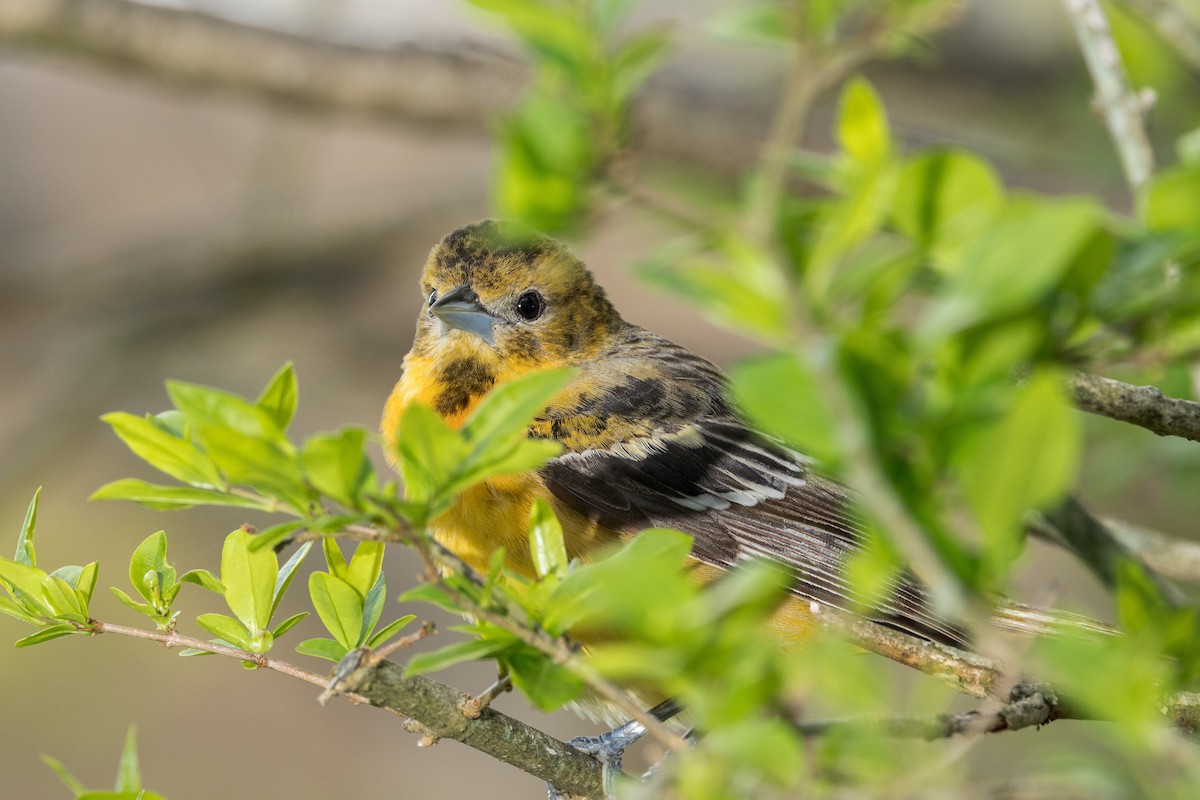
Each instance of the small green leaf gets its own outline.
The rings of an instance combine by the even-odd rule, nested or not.
[[[78,795],[86,792],[86,788],[75,778],[70,774],[62,763],[56,759],[44,754],[40,756],[43,763],[53,770],[64,784],[73,794]]]
[[[548,657],[526,647],[507,655],[504,660],[514,685],[528,697],[533,704],[543,711],[554,711],[580,696],[584,688],[582,680],[563,666],[555,663]]]
[[[301,451],[301,463],[308,480],[317,491],[347,508],[358,509],[362,506],[360,494],[373,477],[373,468],[365,453],[366,432],[362,428],[346,427],[335,433],[316,434],[305,441]]]
[[[256,533],[250,545],[251,552],[266,549],[273,549],[285,542],[296,532],[305,527],[307,523],[303,520],[294,520],[277,524],[264,529]]]
[[[856,163],[867,165],[879,164],[886,160],[892,148],[889,125],[881,100],[871,84],[863,78],[857,77],[848,82],[841,96],[837,135],[842,150]]]
[[[432,651],[415,654],[409,661],[406,668],[406,675],[422,674],[441,670],[459,663],[490,658],[511,646],[511,642],[494,639],[472,639]]]
[[[362,629],[357,641],[362,642],[366,641],[380,618],[386,598],[386,582],[381,571],[374,584],[367,593],[363,605],[363,614]]]
[[[221,581],[225,588],[225,600],[231,610],[252,632],[267,629],[273,605],[273,596],[279,571],[277,558],[272,550],[252,552],[249,546],[253,535],[241,529],[234,531],[226,538],[222,552],[221,567]]]
[[[358,646],[362,627],[362,607],[363,599],[349,583],[331,574],[319,572],[315,572],[310,575],[309,584],[310,596],[318,615],[331,635],[349,651]]]
[[[17,545],[14,561],[19,564],[36,567],[36,558],[33,539],[36,527],[38,506],[42,487],[39,486],[28,506]]]
[[[133,610],[139,613],[152,618],[159,616],[158,610],[148,604],[136,601],[123,591],[116,587],[110,587],[110,590],[117,599]]]
[[[43,624],[42,619],[31,614],[19,604],[8,598],[0,597],[0,612],[27,623],[35,625],[39,625]]]
[[[175,584],[176,570],[166,562],[167,539],[164,531],[158,531],[145,539],[135,551],[131,560],[129,574],[132,585],[147,602],[156,607],[160,605],[162,587]],[[154,576],[154,581],[148,580],[150,575]]]
[[[286,619],[277,625],[271,632],[273,638],[278,639],[302,620],[308,616],[308,612],[300,612]]]
[[[538,577],[545,577],[552,574],[561,576],[566,573],[568,562],[563,536],[562,526],[547,502],[541,498],[536,498],[531,510],[530,531],[531,552]]]
[[[1001,574],[1019,553],[1022,541],[1021,522],[1026,512],[1058,499],[1071,485],[1079,462],[1081,439],[1080,421],[1065,397],[1061,375],[1046,371],[1035,374],[1017,392],[1010,407],[998,421],[979,435],[969,449],[961,469],[961,476],[968,501],[985,535],[989,563]]]
[[[73,584],[76,592],[81,598],[82,606],[86,610],[93,594],[98,577],[98,562],[91,562],[82,568]]]
[[[53,616],[49,608],[42,599],[42,585],[48,576],[44,571],[35,567],[0,558],[0,582],[8,588],[15,599],[31,613]]]
[[[930,254],[935,266],[945,271],[972,266],[964,259],[964,252],[1002,210],[1006,201],[1003,186],[994,169],[984,161],[971,153],[949,150],[938,150],[919,154],[906,161],[900,172],[891,216],[897,228]]]
[[[241,621],[222,614],[206,613],[197,617],[196,623],[206,631],[235,647],[245,650],[251,649],[251,633]]]
[[[270,416],[280,431],[286,431],[294,415],[298,400],[298,384],[293,365],[290,360],[274,375],[257,400],[256,406]]]
[[[180,582],[197,585],[212,592],[223,596],[225,593],[225,588],[221,581],[209,570],[198,568],[189,571],[180,577]]]
[[[463,425],[463,435],[474,447],[471,458],[480,458],[481,452],[524,436],[531,421],[576,374],[577,370],[569,368],[539,370],[499,384],[486,395]]]
[[[87,616],[84,609],[80,606],[79,599],[74,590],[66,581],[53,575],[47,575],[42,584],[42,595],[56,618],[68,620],[79,623],[87,623]]]
[[[431,604],[447,612],[459,614],[465,613],[462,606],[456,601],[441,587],[431,583],[425,583],[412,588],[402,593],[397,600],[401,602],[423,602]]]
[[[397,619],[382,628],[371,636],[366,642],[366,646],[370,648],[377,648],[393,637],[401,630],[415,619],[415,615],[410,614]]]
[[[276,510],[276,503],[268,499],[258,499],[225,493],[220,491],[190,487],[157,485],[136,479],[121,479],[107,484],[97,489],[88,500],[129,500],[151,508],[163,510],[190,508],[199,505],[229,506],[270,511]]]
[[[741,362],[731,372],[731,388],[735,403],[764,431],[779,436],[789,444],[827,464],[836,464],[839,460],[839,449],[834,432],[833,418],[823,391],[804,364],[791,353],[775,353],[770,355]]]
[[[334,662],[338,662],[346,656],[349,651],[344,645],[331,639],[323,638],[313,638],[301,642],[296,648],[296,652],[301,654],[320,658]]]
[[[123,751],[119,762],[117,778],[114,786],[116,792],[139,792],[143,789],[141,779],[136,740],[136,727],[131,725],[128,730]]]
[[[784,44],[790,35],[785,21],[782,8],[777,2],[754,2],[725,9],[711,19],[709,26],[713,33],[721,37],[738,42]]]
[[[278,572],[272,598],[270,615],[273,616],[286,592],[297,569],[306,557],[312,546],[312,542],[305,542],[291,557]],[[251,549],[253,550],[253,543]]]
[[[326,562],[329,573],[341,579],[345,580],[347,575],[348,566],[336,537],[330,536],[322,539],[322,544]]]
[[[364,541],[359,543],[349,562],[344,578],[364,599],[376,583],[381,573],[382,563],[386,545],[381,541]]]
[[[15,642],[14,646],[20,648],[35,645],[65,636],[80,632],[77,628],[68,624],[57,624],[48,626],[31,635],[18,640]]]
[[[224,486],[224,481],[214,461],[188,439],[177,436],[162,427],[152,418],[141,417],[123,412],[112,412],[101,417],[134,453],[155,468],[185,483],[208,487],[220,488]]]
[[[1153,231],[1189,229],[1200,227],[1200,166],[1193,164],[1161,171],[1152,177],[1143,190],[1142,215],[1144,223]]]

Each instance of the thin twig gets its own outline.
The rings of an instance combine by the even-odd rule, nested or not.
[[[1110,517],[1106,517],[1101,520],[1115,539],[1129,549],[1134,556],[1152,570],[1166,577],[1183,581],[1200,582],[1200,542],[1176,539],[1165,534]]]
[[[1154,170],[1154,157],[1145,129],[1145,115],[1147,100],[1132,90],[1118,49],[1099,0],[1062,0],[1080,45],[1083,56],[1096,88],[1095,108],[1101,113],[1118,152],[1128,183],[1136,196]]]
[[[1167,396],[1154,386],[1138,386],[1087,373],[1076,373],[1070,378],[1069,389],[1076,405],[1082,410],[1139,426],[1162,436],[1175,436],[1200,442],[1200,402],[1178,399]]]
[[[472,697],[463,709],[463,714],[469,718],[477,718],[484,709],[490,706],[491,702],[504,693],[512,690],[512,682],[510,676],[504,674],[480,694]]]
[[[406,675],[403,667],[387,661],[368,665],[365,651],[352,669],[355,685],[340,693],[356,703],[367,703],[415,721],[425,737],[454,739],[514,766],[563,790],[582,797],[603,797],[603,781],[599,763],[564,742],[490,708],[484,709],[477,719],[468,719],[461,711],[471,700],[469,695],[422,675]],[[325,689],[329,682],[327,678],[297,666],[265,656],[175,633],[146,630],[92,620],[87,630],[94,634],[108,633],[157,642],[169,648],[186,647],[253,663]]]

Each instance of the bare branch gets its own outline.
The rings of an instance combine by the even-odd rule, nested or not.
[[[583,797],[604,797],[600,764],[596,760],[553,737],[490,708],[482,709],[475,718],[464,713],[473,700],[469,695],[422,675],[406,676],[404,668],[391,662],[375,662],[368,651],[362,651],[362,660],[349,690],[340,692],[353,702],[370,704],[415,720],[426,735],[436,738],[454,739],[548,782],[563,791]],[[109,633],[158,642],[168,648],[192,648],[253,663],[261,668],[270,669],[325,689],[329,682],[326,677],[280,660],[172,632],[152,631],[92,620],[88,629],[94,634]]]
[[[1146,134],[1144,120],[1147,101],[1132,90],[1119,52],[1099,0],[1062,0],[1080,45],[1081,50],[1096,88],[1095,106],[1102,115],[1119,154],[1127,181],[1136,195],[1149,178],[1154,168],[1154,156]]]
[[[503,63],[410,47],[391,52],[318,41],[230,22],[213,16],[119,0],[8,0],[0,5],[0,42],[58,52],[152,77],[178,86],[213,88],[245,92],[288,105],[381,116],[394,116],[436,124],[481,124],[493,113],[509,104],[521,86],[522,70]]]
[[[1077,373],[1071,377],[1069,388],[1076,405],[1085,411],[1143,427],[1161,436],[1176,436],[1200,442],[1200,403],[1166,396],[1155,386],[1136,386],[1100,376],[1083,373]]]
[[[809,736],[821,736],[842,728],[874,730],[893,738],[920,738],[928,741],[965,735],[977,735],[1017,730],[1044,725],[1058,718],[1058,705],[1055,697],[1036,690],[1024,696],[1020,696],[992,711],[971,711],[953,714],[940,714],[929,717],[910,717],[869,720],[854,719],[819,721],[803,721],[794,723],[798,733]]]
[[[1152,570],[1164,576],[1178,580],[1194,582],[1200,581],[1200,542],[1176,539],[1160,532],[1134,525],[1128,522],[1112,518],[1103,518],[1103,523],[1115,540],[1121,543],[1139,560]]]

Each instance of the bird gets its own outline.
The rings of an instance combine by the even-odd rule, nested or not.
[[[622,318],[585,264],[560,242],[510,221],[485,220],[456,229],[433,247],[419,279],[424,302],[400,377],[386,401],[380,428],[385,442],[395,441],[404,411],[415,402],[432,407],[449,426],[459,427],[494,385],[543,368],[573,367],[576,376],[535,416],[527,435],[559,442],[563,452],[535,471],[490,479],[467,490],[430,525],[433,537],[474,569],[486,573],[492,552],[503,546],[508,570],[531,577],[534,571],[528,536],[533,501],[545,499],[562,523],[567,556],[585,562],[607,547],[652,526],[678,529],[694,537],[688,566],[700,581],[712,581],[744,560],[763,557],[784,565],[793,574],[789,596],[768,622],[772,635],[785,645],[805,639],[814,630],[814,603],[860,613],[877,622],[921,638],[961,647],[968,641],[962,629],[936,614],[922,584],[908,573],[898,574],[884,591],[865,597],[844,572],[847,560],[864,546],[864,529],[849,489],[817,474],[812,460],[752,426],[732,403],[726,375],[707,358]]]

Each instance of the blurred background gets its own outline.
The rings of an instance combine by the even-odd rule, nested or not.
[[[40,565],[101,561],[94,616],[137,624],[103,587],[127,587],[127,559],[139,540],[162,527],[171,535],[171,560],[181,569],[218,567],[219,541],[239,523],[267,523],[251,514],[196,510],[166,514],[123,504],[89,504],[85,498],[104,482],[131,475],[153,478],[97,418],[106,411],[153,412],[166,407],[165,378],[202,382],[253,396],[283,362],[295,361],[302,391],[295,436],[352,423],[374,430],[384,398],[397,377],[421,300],[415,282],[429,248],[446,232],[488,214],[492,150],[488,122],[520,90],[520,56],[467,4],[442,0],[213,0],[165,5],[391,58],[416,100],[403,113],[331,109],[235,88],[169,81],[118,57],[20,31],[44,2],[0,1],[0,529],[14,544],[29,497],[44,485],[37,540]],[[72,637],[27,650],[0,649],[0,766],[14,797],[68,796],[37,754],[52,753],[92,788],[111,785],[125,727],[138,725],[146,785],[176,800],[230,795],[301,799],[346,796],[534,798],[543,792],[536,780],[450,741],[424,751],[388,714],[339,702],[319,709],[312,688],[271,672],[249,673],[224,658],[180,659],[143,641]],[[1089,103],[1091,88],[1058,3],[973,0],[949,29],[915,47],[916,57],[867,67],[907,145],[962,144],[993,160],[1011,186],[1100,193],[1119,211],[1128,204],[1117,160]],[[714,0],[645,0],[634,10],[633,24],[661,21],[674,31],[674,57],[649,86],[634,141],[638,165],[665,174],[697,174],[718,191],[731,191],[769,123],[781,57],[728,42],[712,32],[711,16],[731,3]],[[1183,446],[1114,424],[1091,422],[1098,436],[1081,489],[1092,505],[1180,535],[1200,519],[1199,465]],[[703,321],[680,301],[636,284],[629,269],[668,233],[635,209],[614,207],[575,245],[625,315],[725,365],[755,348]],[[1158,49],[1159,59],[1132,64],[1136,82],[1159,90],[1152,132],[1168,161],[1173,136],[1199,123],[1195,78]],[[1039,547],[1030,556],[1029,592],[1056,592],[1062,583],[1089,585],[1062,557]],[[508,695],[497,706],[565,739],[591,730],[568,714],[547,718]],[[392,595],[411,583],[417,569],[406,553],[395,552],[385,567]],[[481,666],[451,670],[442,679],[467,691],[481,691],[495,676]],[[820,150],[828,140],[832,106],[828,97],[807,132],[806,144]],[[189,586],[179,604],[187,617],[215,608],[210,597]],[[121,10],[119,0],[84,0],[76,10]],[[1153,35],[1118,13],[1122,36]],[[27,635],[20,622],[4,619],[0,639]],[[402,612],[449,623],[424,606]],[[292,644],[316,632],[305,622]],[[180,35],[180,52],[200,45]]]

